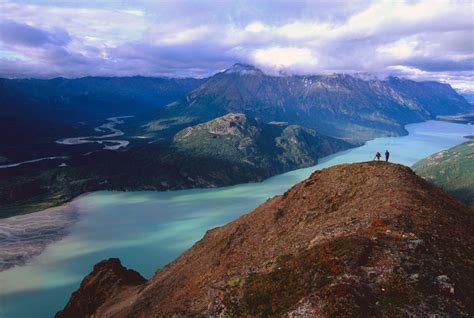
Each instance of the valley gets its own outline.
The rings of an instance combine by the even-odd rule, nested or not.
[[[63,156],[51,156],[53,157],[48,157],[35,159],[19,162],[0,165],[0,169],[11,168],[26,164],[39,162],[45,160],[46,160],[65,159],[69,157]]]
[[[60,139],[90,135],[96,132],[94,128],[103,123],[106,118],[128,115],[136,115],[148,112],[167,104],[183,96],[197,87],[202,83],[202,79],[185,78],[181,79],[142,77],[87,77],[71,79],[65,78],[41,79],[12,79],[0,78],[0,138],[0,155],[10,162],[16,162],[57,155],[75,155],[104,148],[95,142],[73,147],[65,147],[54,142]]]
[[[280,194],[318,169],[344,163],[370,161],[376,152],[390,149],[394,162],[410,165],[432,154],[463,142],[465,136],[474,135],[473,126],[464,124],[470,117],[464,113],[473,108],[447,85],[431,82],[416,82],[397,78],[364,80],[343,74],[304,77],[298,76],[269,76],[252,66],[238,64],[203,81],[176,82],[170,91],[166,85],[158,90],[167,98],[178,97],[168,104],[159,104],[156,90],[147,92],[159,79],[112,79],[110,88],[102,87],[92,96],[81,89],[70,91],[72,100],[86,98],[90,106],[105,107],[90,118],[82,104],[57,96],[47,103],[54,114],[48,115],[54,124],[42,121],[26,134],[1,140],[0,192],[1,290],[0,317],[51,316],[64,305],[69,295],[94,263],[109,257],[117,257],[149,279],[157,267],[165,265],[201,238],[208,229],[222,225],[253,209],[270,197]],[[38,99],[22,100],[20,108],[0,121],[22,123],[11,118],[21,117],[23,108],[36,107]],[[101,104],[100,95],[123,99],[118,108],[110,108],[110,104]],[[24,85],[56,87],[61,80],[20,83]],[[103,83],[108,79],[82,79],[81,83]],[[134,102],[148,104],[138,112]],[[438,117],[444,121],[430,121]]]
[[[256,0],[102,1],[0,0],[0,318],[130,318],[134,317],[217,318],[263,317],[309,318],[474,317],[474,36],[474,1],[398,1]]]
[[[109,138],[112,138],[122,136],[125,134],[120,130],[114,127],[124,123],[126,119],[134,116],[119,116],[117,117],[113,117],[107,118],[107,122],[93,129],[101,133],[109,131],[111,133],[107,134],[98,136],[76,137],[59,139],[59,140],[54,141],[58,144],[65,145],[75,145],[87,143],[96,143],[104,145],[103,150],[116,150],[127,147],[130,142],[126,140],[114,140]]]
[[[320,135],[316,131],[295,125],[281,124],[267,124],[244,115],[231,113],[203,124],[186,128],[176,134],[173,139],[162,140],[151,144],[140,144],[116,151],[107,143],[104,149],[73,156],[66,160],[40,166],[33,164],[0,170],[0,176],[3,180],[0,184],[0,217],[4,217],[33,212],[68,202],[73,198],[83,193],[101,190],[117,190],[121,191],[154,190],[162,191],[189,188],[215,187],[247,182],[258,182],[279,173],[316,164],[319,158],[354,146],[341,140]],[[105,136],[68,138],[59,141],[69,147],[81,146],[85,143],[104,143],[124,133],[112,127],[112,133]],[[128,142],[130,137],[122,142]]]
[[[107,122],[93,129],[98,132],[105,132],[110,131],[109,134],[97,136],[77,137],[65,138],[56,140],[55,143],[63,145],[76,145],[88,143],[97,143],[103,146],[102,150],[116,150],[127,147],[130,142],[126,140],[110,140],[109,138],[122,136],[125,134],[120,130],[115,128],[116,125],[123,124],[125,119],[133,117],[134,116],[121,116],[117,117],[112,117],[107,119]],[[67,156],[52,156],[48,157],[23,161],[15,163],[4,164],[0,165],[0,168],[11,168],[26,164],[39,162],[45,160],[65,159],[70,158]],[[87,156],[90,152],[83,154]]]
[[[288,188],[306,178],[315,170],[343,163],[372,160],[374,152],[388,148],[392,153],[393,161],[410,166],[420,159],[444,149],[449,148],[465,141],[464,136],[472,134],[473,126],[434,121],[405,126],[409,135],[400,137],[380,138],[367,142],[364,146],[351,149],[320,159],[317,166],[291,171],[268,179],[262,182],[212,189],[197,189],[162,192],[96,192],[74,200],[70,205],[79,213],[78,219],[67,231],[68,235],[58,234],[62,239],[51,244],[49,248],[20,267],[15,267],[0,273],[0,282],[3,287],[1,313],[6,317],[28,316],[34,313],[41,316],[50,316],[64,306],[70,293],[76,289],[82,277],[90,271],[93,264],[110,257],[119,257],[124,265],[137,270],[147,278],[151,277],[157,268],[164,266],[201,238],[208,229],[222,225],[253,209],[271,197],[285,192]]]
[[[274,175],[294,169],[315,165],[320,157],[362,144],[374,138],[406,135],[404,125],[445,116],[458,116],[472,110],[472,106],[448,85],[435,82],[419,82],[392,77],[382,80],[375,78],[366,79],[345,74],[304,76],[292,75],[278,76],[266,74],[254,66],[237,63],[231,67],[206,79],[100,78],[86,78],[73,80],[1,81],[7,102],[17,103],[22,106],[6,111],[19,117],[27,107],[35,107],[45,96],[37,96],[39,89],[48,92],[50,100],[42,106],[53,112],[57,124],[68,124],[75,132],[58,138],[32,139],[28,145],[9,140],[0,150],[0,156],[4,158],[0,172],[0,218],[38,211],[65,203],[84,193],[102,190],[132,191],[143,190],[161,191],[191,188],[216,187],[248,182],[259,182]],[[24,92],[31,89],[35,93],[25,100],[21,95],[12,96],[11,91]],[[108,114],[108,123],[97,125],[99,114]],[[91,118],[88,114],[88,107],[98,107]],[[58,118],[65,110],[78,113]],[[89,132],[110,132],[98,137]],[[112,96],[118,100],[118,105],[111,105]],[[128,110],[131,117],[117,115]],[[27,160],[11,161],[26,156]],[[87,105],[79,104],[81,100],[88,101]]]

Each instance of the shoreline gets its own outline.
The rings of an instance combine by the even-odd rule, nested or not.
[[[141,189],[139,188],[131,190],[122,190],[106,189],[89,192],[82,193],[69,199],[69,200],[58,205],[49,207],[49,208],[42,210],[34,211],[7,217],[8,218],[1,218],[0,216],[0,221],[13,217],[38,213],[54,208],[63,206],[71,203],[75,200],[81,197],[90,193],[102,191],[119,192],[130,192],[145,191],[162,192],[175,191],[197,189],[222,188],[224,187],[235,186],[240,183],[235,184],[230,184],[219,186],[212,186],[201,188],[194,187],[176,188],[170,188],[162,190],[146,189]],[[394,138],[401,137],[409,135],[409,132],[406,128],[407,126],[431,121],[446,122],[450,122],[442,120],[434,119],[430,119],[420,122],[408,123],[403,126],[403,133],[397,136],[380,136],[366,141],[360,144],[345,150],[339,151],[317,159],[316,165],[320,163],[320,161],[327,157],[333,156],[353,148],[361,147],[365,145],[370,141],[379,138]],[[310,168],[308,167],[302,167],[291,170],[285,171],[280,173],[270,176],[258,181],[254,181],[250,180],[247,182],[241,183],[239,184],[254,183],[260,183],[266,180],[276,176],[280,174],[304,168]],[[456,124],[467,125],[466,123],[451,122]],[[107,120],[111,120],[117,118],[115,117],[111,118],[107,118]],[[120,116],[126,118],[134,116]],[[468,137],[464,137],[467,139]]]
[[[48,245],[61,239],[67,235],[71,226],[79,220],[80,212],[74,205],[74,199],[71,202],[37,212],[0,219],[0,272],[10,269],[16,266],[21,266],[25,265],[34,257],[41,254]]]
[[[256,183],[260,183],[275,176],[292,171],[310,167],[302,167],[286,171],[270,176],[258,181],[250,181],[242,183],[230,184],[219,186],[212,186],[200,188],[196,187],[174,188],[170,188],[162,190],[146,189],[141,189],[139,188],[131,190],[122,190],[106,189],[89,192],[82,193],[78,195],[73,197],[67,201],[60,204],[61,205],[53,206],[43,210],[34,211],[16,215],[5,218],[0,217],[0,221],[13,217],[38,213],[54,208],[69,204],[85,195],[95,192],[103,191],[116,192],[132,192],[145,191],[162,192],[199,189],[220,188],[232,186],[235,186],[239,184]],[[378,138],[396,138],[405,136],[409,135],[409,131],[406,128],[407,126],[417,124],[424,123],[432,121],[437,122],[444,122],[462,125],[470,125],[467,123],[456,122],[439,119],[430,119],[424,121],[418,122],[408,123],[403,126],[403,133],[397,136],[381,136],[373,138],[351,148],[333,153],[317,159],[316,165],[325,158],[339,154],[350,149],[361,147],[365,145],[369,142]],[[466,135],[464,138],[468,140],[473,137]],[[120,116],[126,118],[134,116]],[[107,118],[109,120],[113,118]],[[49,159],[47,158],[41,158],[44,159]]]
[[[260,183],[268,179],[276,176],[280,174],[304,168],[309,168],[310,166],[306,167],[301,167],[287,171],[283,171],[279,173],[265,177],[260,180],[248,180],[247,182],[226,184],[218,186],[211,185],[207,187],[200,188],[196,187],[192,187],[175,188],[171,187],[166,189],[161,190],[151,189],[145,189],[138,187],[132,190],[122,190],[106,189],[94,191],[93,192],[103,191],[124,192],[146,191],[150,191],[163,192],[184,190],[199,189],[220,188],[224,187],[235,186],[239,184],[254,183]],[[315,165],[319,164],[319,161],[327,157],[332,156],[345,151],[355,148],[363,146],[368,142],[375,139],[379,138],[394,137],[398,137],[405,136],[409,134],[405,127],[412,124],[423,123],[421,122],[416,122],[414,123],[409,123],[404,125],[403,129],[401,134],[396,136],[379,136],[369,140],[365,141],[360,144],[353,144],[350,148],[336,152],[330,154],[320,158],[317,158]],[[85,192],[87,193],[82,193],[77,196],[73,197],[57,206],[52,206],[48,208],[48,209],[60,206],[64,204],[67,204],[72,202],[78,198],[86,194],[92,192]],[[134,116],[121,116],[117,117],[106,118],[113,123],[122,118],[129,118]],[[42,212],[43,210],[36,211],[32,211],[25,214],[17,214],[20,215],[24,215]],[[116,146],[105,146],[104,149],[115,150]],[[92,138],[90,137],[76,137],[72,138],[60,139],[62,140],[80,138]],[[107,125],[107,122],[101,126],[96,127],[96,129],[100,129],[103,125]],[[129,142],[126,140],[127,144],[123,147],[127,147]],[[92,141],[95,142],[102,143],[103,141]],[[7,218],[1,218],[0,216],[0,221]]]
[[[14,216],[8,218],[0,219],[0,242],[7,239],[10,234],[10,241],[6,240],[7,246],[0,244],[0,272],[8,269],[17,265],[20,266],[27,264],[33,257],[42,253],[49,244],[59,240],[68,235],[70,227],[74,225],[80,218],[81,212],[75,208],[75,202],[81,198],[93,193],[102,191],[111,192],[130,192],[147,191],[157,192],[180,191],[186,191],[198,189],[209,189],[214,187],[207,188],[193,188],[171,189],[163,191],[149,190],[133,190],[129,191],[103,190],[83,193],[60,205],[43,210],[26,214]],[[331,158],[348,150],[343,150],[318,159],[318,164],[325,162],[327,158]],[[281,174],[277,174],[257,182],[247,182],[250,183],[260,183]],[[240,184],[225,185],[217,188],[223,188],[237,186]],[[294,169],[289,171],[283,172],[282,174],[298,170]],[[47,235],[41,236],[46,231]],[[412,123],[405,126],[420,123]],[[364,144],[354,148],[362,147]],[[5,229],[10,230],[9,234]],[[409,135],[409,131],[404,135]],[[25,247],[25,241],[28,242]],[[397,138],[402,136],[392,137]],[[17,230],[19,234],[14,231]]]

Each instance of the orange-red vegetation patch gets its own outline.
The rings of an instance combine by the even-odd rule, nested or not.
[[[333,290],[331,285],[340,274],[350,272],[352,267],[366,254],[370,244],[369,240],[352,237],[342,237],[312,248],[297,255],[282,257],[278,259],[274,270],[269,273],[252,274],[246,281],[241,292],[243,296],[238,302],[240,306],[230,303],[226,304],[227,308],[236,308],[235,315],[277,316],[285,313],[292,309],[300,299],[313,293],[325,292],[327,297],[346,297],[349,293],[349,289],[343,285]]]
[[[384,220],[377,218],[373,220],[371,224],[371,227],[386,227],[387,225]]]

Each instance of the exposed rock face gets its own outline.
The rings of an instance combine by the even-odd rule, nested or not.
[[[113,293],[95,312],[96,316],[105,317],[195,316],[206,315],[213,317],[234,316],[347,317],[429,315],[468,317],[474,315],[474,256],[473,211],[441,190],[418,177],[408,167],[382,162],[368,162],[346,165],[341,165],[313,173],[310,178],[296,185],[283,195],[272,198],[252,212],[224,226],[208,231],[204,238],[138,288],[129,288],[117,296]],[[76,307],[74,296],[68,307]]]
[[[56,314],[55,318],[62,318],[87,317],[93,315],[96,310],[110,297],[115,297],[128,288],[143,284],[147,281],[137,272],[123,267],[119,259],[113,258],[103,261],[95,265],[93,270],[82,282],[79,290],[73,293],[69,302],[64,309]]]
[[[187,128],[175,136],[175,140],[179,141],[193,135],[196,131],[203,130],[213,135],[228,136],[234,136],[240,138],[246,138],[244,137],[254,138],[257,136],[259,131],[257,122],[253,119],[249,118],[245,115],[240,113],[230,113],[226,115],[205,123]]]

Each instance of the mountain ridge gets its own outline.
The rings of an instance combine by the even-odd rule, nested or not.
[[[174,261],[157,271],[153,277],[138,287],[126,288],[99,307],[95,314],[102,317],[197,315],[220,316],[341,316],[348,317],[424,315],[450,315],[468,317],[474,312],[474,289],[470,283],[474,277],[473,261],[474,257],[472,228],[474,221],[472,210],[414,174],[408,167],[384,162],[366,162],[354,164],[345,164],[314,172],[309,178],[294,186],[284,194],[270,199],[252,212],[226,225],[208,231],[203,238]],[[68,313],[63,312],[56,317],[66,317]]]
[[[451,114],[466,111],[472,107],[465,99],[454,91],[449,85],[436,82],[418,82],[389,76],[386,80],[366,80],[346,74],[320,75],[304,76],[300,75],[280,76],[268,75],[250,65],[236,64],[228,70],[215,74],[186,96],[157,111],[155,118],[168,118],[185,117],[197,124],[230,112],[244,113],[252,117],[259,118],[265,122],[274,121],[284,121],[315,129],[323,134],[356,143],[360,143],[376,137],[400,135],[406,132],[402,125],[434,118],[438,115]]]

